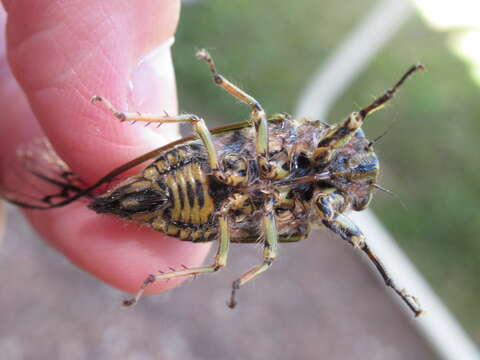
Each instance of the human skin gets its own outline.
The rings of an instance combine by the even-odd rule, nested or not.
[[[106,96],[120,110],[174,114],[177,110],[175,79],[168,44],[176,30],[180,9],[180,2],[176,0],[109,1],[93,0],[44,0],[40,1],[18,0],[3,0],[5,11],[2,17],[6,27],[5,43],[0,61],[0,106],[2,113],[0,124],[0,178],[7,174],[9,161],[17,147],[41,136],[47,136],[56,151],[76,174],[88,183],[94,182],[111,170],[144,153],[171,141],[178,135],[178,129],[170,124],[158,128],[118,123],[103,107],[90,103],[89,99],[94,95]],[[76,265],[109,284],[130,293],[136,292],[147,275],[162,270],[201,265],[210,245],[182,242],[136,224],[130,224],[111,216],[99,215],[88,209],[84,203],[79,202],[54,210],[25,212],[32,225],[43,238]],[[179,281],[157,282],[148,288],[147,293],[155,293],[175,286]],[[22,184],[15,184],[20,192]]]

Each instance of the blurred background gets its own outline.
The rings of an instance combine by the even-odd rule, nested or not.
[[[279,260],[270,271],[240,292],[240,305],[234,312],[225,307],[232,278],[257,261],[260,251],[258,247],[234,246],[228,268],[215,276],[199,278],[167,293],[147,298],[133,310],[124,310],[119,305],[123,295],[78,270],[38,240],[12,208],[8,208],[7,234],[0,250],[0,268],[2,320],[0,324],[0,359],[268,359],[319,359],[433,359],[441,357],[418,333],[411,315],[392,298],[375,273],[370,272],[358,253],[322,230],[301,243],[282,246]],[[365,105],[393,84],[411,64],[422,62],[428,70],[413,77],[387,107],[370,117],[363,129],[373,139],[391,129],[375,146],[382,168],[380,183],[397,194],[405,205],[389,195],[377,192],[371,208],[475,342],[480,343],[480,313],[477,308],[480,291],[480,219],[478,215],[480,194],[480,169],[478,165],[480,95],[480,23],[475,1],[456,1],[455,11],[448,7],[447,1],[411,2],[402,24],[328,111],[324,120],[333,123]],[[194,58],[195,50],[204,46],[211,52],[221,73],[257,98],[269,113],[284,112],[293,113],[306,86],[341,42],[380,4],[389,1],[361,0],[345,2],[331,0],[273,1],[262,0],[250,1],[197,0],[185,1],[173,51],[181,111],[202,115],[211,127],[248,119],[249,109],[224,93],[214,85],[205,66]],[[362,46],[369,48],[368,36]]]

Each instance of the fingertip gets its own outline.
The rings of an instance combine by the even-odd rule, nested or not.
[[[179,1],[106,2],[89,0],[81,2],[75,1],[50,1],[47,5],[20,1],[8,4],[8,51],[10,64],[17,79],[25,92],[33,111],[56,150],[72,169],[86,179],[92,181],[111,169],[169,140],[170,134],[177,132],[172,127],[163,129],[163,137],[152,138],[150,130],[118,124],[106,111],[91,104],[88,100],[95,94],[105,96],[121,110],[145,111],[144,107],[150,110],[176,112],[175,79],[168,46],[158,66],[163,72],[152,71],[141,79],[132,90],[132,77],[145,56],[172,38],[178,18]],[[149,104],[142,100],[132,104],[132,93],[141,88],[140,82],[151,83],[148,93],[157,95]]]

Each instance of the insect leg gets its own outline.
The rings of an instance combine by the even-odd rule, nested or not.
[[[236,298],[236,293],[240,287],[265,271],[271,266],[277,255],[278,251],[278,232],[273,208],[274,200],[272,199],[266,202],[265,211],[263,218],[263,222],[262,226],[264,231],[265,241],[263,255],[263,263],[252,268],[243,274],[236,280],[232,284],[232,290],[230,300],[227,305],[231,308],[233,308],[237,305]]]
[[[205,61],[212,73],[214,82],[234,97],[246,104],[252,106],[251,121],[256,131],[256,150],[257,156],[261,169],[265,171],[269,169],[268,162],[268,124],[265,112],[257,100],[236,86],[219,74],[211,56],[205,49],[203,49],[198,51],[196,55],[198,59]]]
[[[123,301],[123,306],[131,306],[136,304],[148,286],[156,281],[163,280],[167,280],[175,278],[191,276],[195,276],[199,274],[215,272],[226,265],[230,240],[230,234],[227,216],[226,214],[219,217],[219,237],[218,235],[219,244],[213,265],[193,268],[186,268],[158,274],[152,274],[147,277],[134,298]]]
[[[392,88],[387,90],[384,94],[376,99],[369,105],[357,112],[353,112],[345,121],[332,127],[319,143],[315,151],[314,156],[315,161],[320,164],[326,163],[330,161],[335,149],[341,148],[352,139],[356,132],[363,124],[365,118],[370,114],[384,106],[388,101],[392,99],[395,94],[408,77],[416,71],[424,69],[423,65],[418,64],[409,68],[400,79]]]
[[[382,95],[376,99],[369,105],[359,111],[360,116],[364,118],[370,114],[384,106],[389,100],[391,100],[397,91],[402,85],[408,77],[418,70],[424,70],[424,66],[421,64],[417,64],[412,66],[405,72],[397,83],[390,89],[389,89]]]
[[[115,109],[109,101],[100,96],[95,96],[90,100],[93,102],[100,102],[111,111],[113,115],[121,121],[140,121],[150,123],[177,123],[188,122],[192,124],[194,132],[196,133],[203,143],[207,151],[210,167],[215,177],[220,181],[227,183],[229,180],[222,170],[219,162],[218,157],[212,138],[211,134],[203,119],[193,114],[184,114],[176,116],[152,114],[130,113],[121,112]]]
[[[370,248],[365,240],[365,237],[361,231],[349,218],[342,214],[338,214],[334,220],[323,219],[322,221],[325,226],[345,240],[353,246],[363,251],[374,265],[382,277],[386,285],[392,289],[412,311],[416,317],[422,314],[422,310],[415,297],[407,293],[405,289],[400,289],[394,282],[381,261]]]

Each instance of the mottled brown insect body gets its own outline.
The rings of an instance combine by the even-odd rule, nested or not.
[[[378,174],[378,159],[368,141],[360,130],[327,165],[316,166],[309,160],[309,155],[314,153],[316,146],[332,126],[323,123],[306,119],[295,121],[284,115],[274,115],[269,120],[269,132],[272,139],[269,144],[271,161],[279,170],[276,179],[262,179],[255,157],[254,129],[246,123],[240,129],[224,130],[212,136],[218,154],[229,174],[243,179],[243,183],[232,186],[219,182],[213,175],[208,163],[208,155],[200,140],[190,140],[167,151],[144,169],[142,173],[127,180],[93,201],[89,207],[100,213],[110,213],[135,221],[145,223],[154,229],[186,241],[201,242],[214,240],[218,234],[218,213],[223,202],[234,193],[241,193],[244,197],[242,206],[237,209],[232,217],[230,242],[257,242],[260,235],[262,206],[268,196],[274,196],[276,200],[273,209],[276,215],[279,241],[290,242],[300,240],[308,235],[311,222],[319,216],[311,205],[311,199],[328,190],[336,187],[348,196],[337,211],[342,212],[351,207],[356,210],[362,210],[368,203]],[[288,184],[300,178],[328,172],[330,177],[315,182]]]
[[[39,206],[12,199],[14,203],[24,207],[42,209],[63,206],[85,195],[93,199],[89,207],[99,213],[108,213],[147,225],[156,230],[182,240],[195,242],[218,241],[218,250],[213,264],[196,268],[190,268],[149,275],[133,300],[125,301],[126,306],[137,302],[146,287],[152,282],[216,271],[226,265],[230,242],[244,243],[261,242],[264,247],[262,263],[250,269],[233,282],[230,306],[234,308],[236,291],[243,285],[268,269],[277,257],[279,243],[299,241],[307,236],[312,224],[326,227],[355,247],[361,249],[375,265],[387,285],[393,289],[416,315],[422,312],[415,299],[396,286],[380,261],[370,249],[362,232],[345,214],[349,210],[359,211],[367,207],[377,183],[379,164],[371,142],[367,140],[361,128],[367,116],[390,100],[409,75],[423,67],[419,65],[411,67],[393,87],[367,107],[351,114],[342,122],[332,125],[319,121],[306,119],[293,119],[284,113],[267,117],[261,105],[252,97],[231,83],[218,73],[211,57],[204,49],[197,53],[197,57],[208,64],[215,83],[239,100],[251,106],[251,121],[212,130],[208,129],[203,119],[191,113],[177,116],[119,112],[106,99],[96,96],[91,101],[100,101],[120,120],[166,123],[190,122],[197,137],[184,138],[144,155],[115,170],[90,187],[80,188],[68,177],[58,181],[32,171],[38,178],[61,188],[61,192],[41,199],[48,205]],[[150,159],[154,159],[141,173],[125,180],[103,194],[96,194],[100,186],[111,181],[123,172]]]

